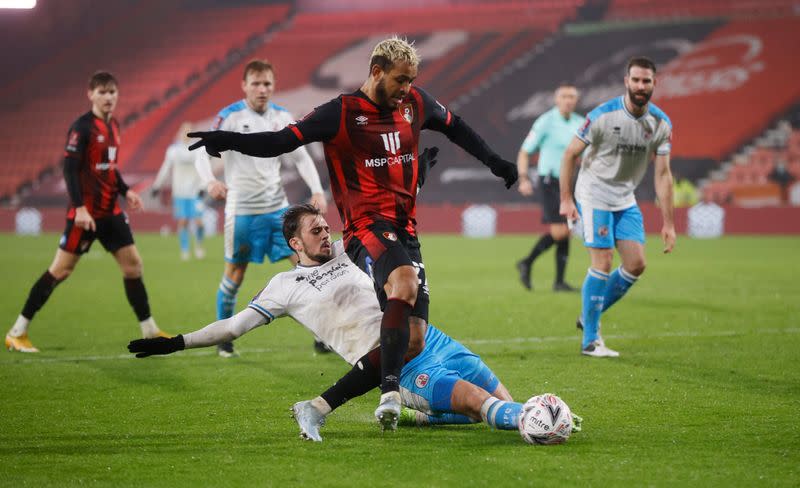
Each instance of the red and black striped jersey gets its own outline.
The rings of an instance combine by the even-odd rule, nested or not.
[[[108,122],[97,117],[90,111],[78,118],[70,127],[64,154],[65,162],[65,175],[70,196],[70,205],[67,218],[74,218],[76,207],[84,205],[93,218],[107,217],[121,212],[117,197],[121,190],[127,189],[117,169],[117,165],[120,141],[118,122],[112,117]],[[77,166],[77,182],[71,182],[67,170],[71,164]]]
[[[345,239],[355,230],[379,220],[388,221],[399,228],[404,228],[412,235],[416,235],[415,222],[418,169],[418,148],[420,132],[423,128],[445,132],[454,119],[450,111],[421,89],[413,87],[401,105],[393,110],[379,107],[360,90],[339,97],[319,107],[299,122],[289,127],[303,144],[322,140],[331,182],[331,190],[345,228]]]

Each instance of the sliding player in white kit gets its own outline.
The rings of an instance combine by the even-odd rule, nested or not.
[[[380,385],[379,333],[382,316],[372,282],[344,253],[341,240],[331,244],[328,226],[318,208],[306,204],[291,206],[285,215],[284,233],[292,248],[300,256],[296,269],[277,274],[246,308],[231,318],[216,322],[197,331],[163,340],[134,340],[127,347],[139,357],[170,353],[187,348],[205,347],[234,339],[253,329],[283,316],[290,316],[328,344],[331,348],[353,366],[352,370],[321,396],[294,405],[293,411],[304,439],[322,441],[319,430],[328,414],[343,403]],[[522,404],[514,402],[506,389],[478,356],[434,327],[428,325],[424,351],[404,366],[401,376],[401,395],[404,404],[418,411],[416,418],[420,424],[488,422],[494,429],[517,430]],[[364,390],[361,382],[351,382],[353,371],[373,377],[372,385]],[[576,418],[578,431],[581,418]]]
[[[301,147],[291,152],[277,157],[265,158],[252,157],[233,151],[226,151],[223,157],[226,184],[217,180],[213,175],[208,154],[204,151],[197,151],[196,166],[210,196],[218,200],[226,199],[224,233],[225,269],[216,295],[217,320],[232,317],[238,292],[249,262],[262,264],[265,254],[273,263],[288,257],[294,264],[295,256],[282,237],[281,218],[289,204],[283,188],[280,171],[282,165],[293,165],[312,193],[311,202],[325,212],[326,202],[316,167],[305,148]],[[213,128],[243,133],[278,131],[295,121],[287,110],[270,102],[275,86],[274,68],[265,60],[253,60],[246,65],[243,75],[242,88],[246,98],[223,109],[218,116]],[[218,354],[223,357],[235,356],[232,343],[226,342],[218,346]]]
[[[673,181],[670,169],[670,158],[672,125],[666,114],[649,101],[656,84],[656,66],[649,58],[635,57],[628,62],[625,79],[626,94],[602,104],[589,113],[585,122],[565,152],[561,167],[560,188],[561,199],[560,213],[572,221],[582,217],[584,242],[589,251],[591,262],[582,290],[582,310],[577,326],[583,329],[582,354],[595,357],[618,357],[619,353],[606,347],[599,331],[601,314],[619,300],[644,272],[645,264],[643,219],[633,192],[644,175],[651,158],[655,155],[654,181],[663,219],[661,234],[664,244],[663,253],[672,252],[676,237],[673,216]],[[591,146],[583,157],[573,200],[571,185],[575,164],[587,146]],[[618,251],[622,264],[611,273],[614,246]]]

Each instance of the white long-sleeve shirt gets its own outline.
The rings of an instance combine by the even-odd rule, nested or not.
[[[173,198],[192,198],[197,197],[199,191],[203,188],[200,177],[195,167],[195,156],[192,152],[188,150],[188,145],[177,142],[168,147],[166,152],[164,161],[152,186],[155,189],[161,189],[169,176],[171,176],[171,185]]]
[[[281,164],[293,164],[312,193],[322,193],[320,178],[313,161],[304,147],[300,147],[293,152],[270,158],[261,158],[250,156],[234,151],[223,152],[225,179],[228,189],[225,212],[232,215],[248,215],[274,212],[289,205],[283,187],[280,172]],[[272,131],[279,131],[294,121],[292,115],[285,109],[270,102],[264,114],[253,111],[243,99],[219,111],[214,129],[245,133]],[[214,177],[211,170],[210,159],[206,151],[196,151],[196,166],[205,187]]]
[[[282,316],[290,316],[328,345],[349,363],[353,364],[361,357],[379,345],[380,325],[382,316],[371,279],[354,264],[344,252],[342,241],[333,243],[334,258],[326,263],[311,267],[298,266],[292,270],[276,274],[261,292],[253,298],[248,307],[230,318],[215,322],[197,331],[183,335],[186,348],[203,347],[235,339],[247,332]]]

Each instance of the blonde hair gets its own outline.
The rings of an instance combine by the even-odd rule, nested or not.
[[[389,70],[396,62],[405,62],[412,66],[418,66],[421,60],[412,42],[409,42],[405,39],[394,36],[378,43],[373,49],[370,62],[370,69],[376,64],[385,71]]]

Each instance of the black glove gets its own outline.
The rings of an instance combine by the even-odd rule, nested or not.
[[[438,162],[436,158],[439,151],[438,147],[435,146],[430,148],[425,148],[419,156],[418,173],[418,186],[420,189],[423,185],[431,168],[433,168]]]
[[[129,352],[136,353],[136,358],[142,358],[154,355],[164,355],[185,349],[185,343],[182,335],[178,335],[171,338],[158,337],[147,339],[140,339],[131,341],[128,345]]]
[[[487,164],[493,174],[503,179],[507,189],[516,183],[518,176],[518,170],[516,164],[504,160],[498,156],[491,156]]]
[[[186,135],[192,138],[200,138],[201,140],[196,142],[189,146],[188,150],[193,150],[201,147],[205,147],[207,153],[214,157],[220,158],[223,151],[230,150],[233,142],[232,140],[236,133],[227,131],[201,131],[199,132],[191,132]]]

